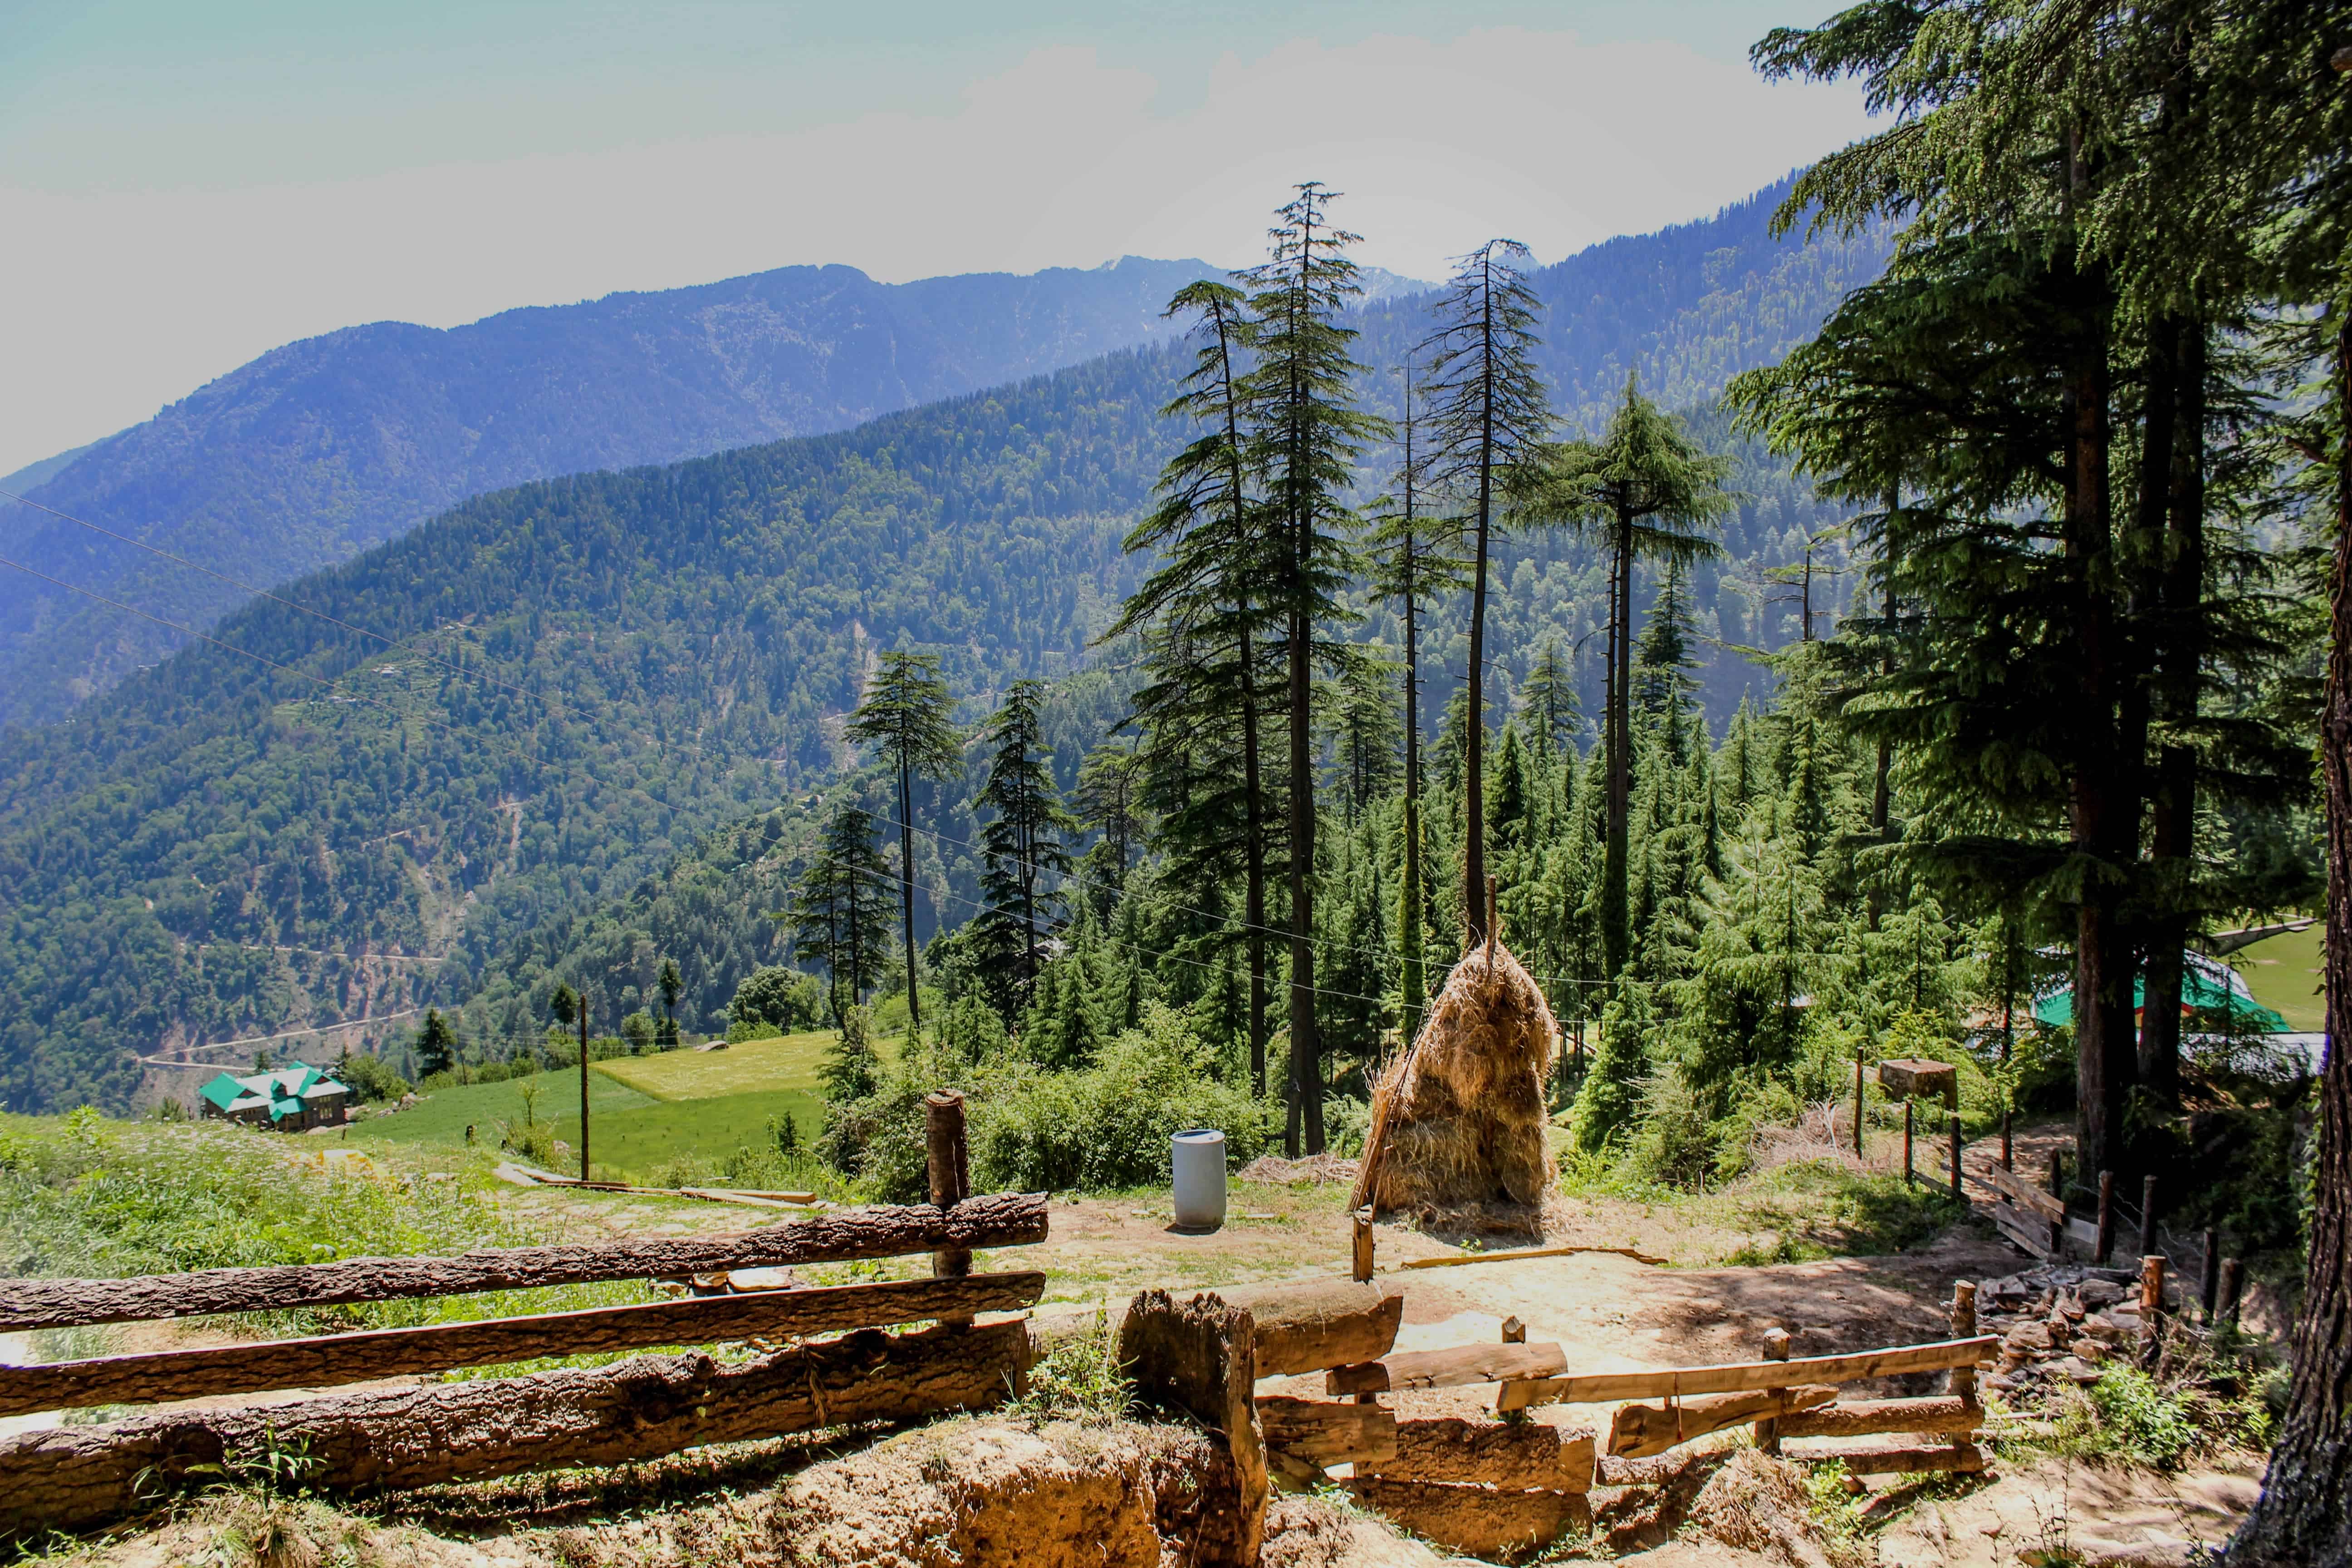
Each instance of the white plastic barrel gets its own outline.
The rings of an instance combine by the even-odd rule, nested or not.
[[[1174,1225],[1185,1229],[1214,1229],[1221,1226],[1225,1216],[1227,1194],[1224,1133],[1213,1129],[1192,1129],[1171,1135]]]

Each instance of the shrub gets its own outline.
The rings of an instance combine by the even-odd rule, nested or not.
[[[379,1057],[367,1054],[347,1055],[336,1064],[335,1076],[350,1089],[360,1102],[396,1101],[411,1089],[409,1083]]]

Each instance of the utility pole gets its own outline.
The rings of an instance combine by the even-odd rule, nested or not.
[[[589,1058],[588,1005],[583,987],[577,1010],[580,1052],[579,1056],[580,1152],[581,1180],[584,1182],[590,1178],[589,1159]]]

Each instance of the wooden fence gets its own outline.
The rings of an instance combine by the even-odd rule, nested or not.
[[[1025,1322],[975,1323],[978,1314],[1022,1310],[1043,1297],[1043,1272],[970,1273],[972,1251],[1044,1241],[1049,1215],[1042,1194],[969,1195],[961,1096],[929,1100],[932,1204],[837,1212],[740,1234],[476,1251],[452,1258],[369,1258],[116,1279],[30,1279],[0,1282],[0,1331],[274,1310],[632,1279],[681,1279],[725,1271],[932,1254],[931,1279],[700,1297],[626,1306],[0,1368],[0,1415],[340,1385],[555,1356],[856,1332],[727,1365],[700,1352],[643,1356],[601,1368],[331,1394],[244,1410],[160,1411],[105,1426],[67,1426],[0,1440],[0,1541],[104,1524],[264,1447],[300,1455],[309,1484],[345,1492],[493,1478],[535,1469],[649,1460],[687,1447],[864,1422],[900,1422],[992,1403],[1021,1388],[1035,1351]]]

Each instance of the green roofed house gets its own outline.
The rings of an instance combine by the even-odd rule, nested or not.
[[[255,1124],[283,1131],[303,1131],[314,1127],[343,1123],[352,1093],[346,1086],[307,1063],[294,1065],[239,1078],[224,1072],[197,1091],[202,1115]]]
[[[2181,1005],[2185,1021],[2192,1025],[2218,1026],[2238,1034],[2279,1035],[2288,1031],[2287,1021],[2278,1013],[2255,1000],[2242,977],[2236,971],[2199,952],[2186,952]],[[2034,1005],[2034,1016],[2043,1025],[2055,1027],[2073,1024],[2074,994],[2070,985],[2045,994]],[[2144,981],[2135,981],[2135,1025],[2144,1005]]]

